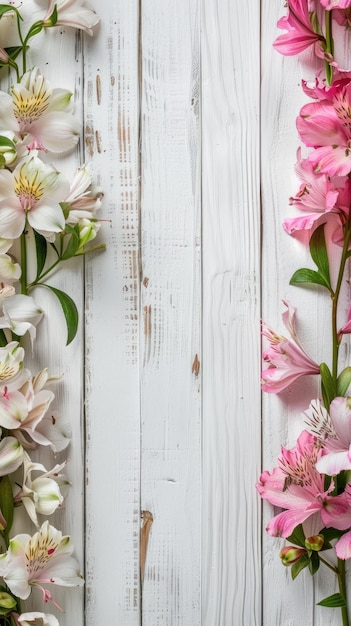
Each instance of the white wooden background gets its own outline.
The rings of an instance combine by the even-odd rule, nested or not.
[[[315,332],[327,324],[328,308],[322,296],[287,286],[292,272],[303,263],[303,249],[282,232],[281,221],[289,214],[288,197],[297,190],[293,168],[298,141],[294,122],[304,98],[299,87],[301,72],[297,59],[280,57],[272,48],[278,18],[285,12],[282,0],[168,0],[100,0],[96,8],[102,20],[93,37],[76,35],[68,29],[42,35],[46,48],[32,51],[31,61],[42,66],[54,85],[71,88],[77,96],[77,113],[85,121],[81,147],[76,155],[61,162],[65,169],[91,160],[94,178],[105,189],[100,240],[106,240],[108,249],[58,275],[56,283],[77,299],[83,318],[78,339],[68,348],[62,348],[62,319],[50,331],[50,351],[45,343],[48,321],[41,325],[41,365],[64,374],[58,398],[61,410],[73,424],[69,474],[74,486],[58,520],[63,530],[72,534],[81,561],[85,563],[86,593],[75,590],[63,593],[66,612],[60,619],[61,626],[102,626],[110,622],[122,626],[322,626],[340,624],[339,612],[315,607],[315,602],[334,591],[329,575],[316,577],[315,584],[304,573],[293,583],[277,557],[281,543],[262,533],[261,506],[254,487],[262,467],[272,469],[282,444],[292,444],[300,428],[289,390],[278,397],[265,397],[261,414],[260,379],[260,318],[281,331],[282,298],[289,298],[301,313],[300,332],[309,352],[319,360],[323,348],[315,343]],[[307,408],[312,388],[310,380],[300,388],[301,409]],[[55,304],[37,293],[50,317],[59,317]],[[273,512],[268,505],[263,508],[263,528]]]

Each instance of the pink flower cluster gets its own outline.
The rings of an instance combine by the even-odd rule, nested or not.
[[[315,60],[324,61],[337,69],[341,69],[339,64],[335,57],[334,46],[329,35],[333,28],[326,25],[330,20],[332,24],[350,28],[351,0],[287,0],[287,14],[280,19],[277,25],[279,29],[287,31],[275,39],[274,48],[280,53],[288,56],[295,55],[310,49]]]
[[[314,573],[316,564],[327,561],[318,554],[333,547],[339,560],[351,559],[351,366],[346,366],[340,373],[339,348],[345,334],[351,333],[351,303],[347,316],[338,309],[341,286],[345,282],[347,262],[351,255],[351,71],[342,69],[335,52],[344,40],[333,42],[332,34],[351,28],[351,0],[287,0],[287,14],[279,20],[278,27],[284,31],[274,42],[275,49],[286,56],[309,52],[315,66],[320,65],[313,84],[302,80],[302,88],[310,101],[302,107],[296,122],[298,134],[303,146],[298,149],[295,171],[300,184],[288,201],[295,214],[283,220],[283,228],[288,234],[309,242],[310,254],[317,269],[303,268],[296,271],[290,281],[293,286],[313,284],[324,287],[331,298],[332,318],[332,364],[316,363],[303,346],[296,332],[296,309],[286,301],[283,322],[288,332],[286,337],[262,322],[264,346],[261,385],[264,392],[279,394],[289,386],[296,390],[299,378],[312,375],[320,377],[322,398],[313,399],[303,414],[304,426],[294,447],[282,447],[276,467],[271,471],[263,471],[256,486],[260,497],[279,509],[268,523],[266,531],[271,535],[289,539],[296,546],[285,546],[280,553],[283,564],[297,566],[294,576],[306,566]],[[341,569],[333,568],[340,578]]]

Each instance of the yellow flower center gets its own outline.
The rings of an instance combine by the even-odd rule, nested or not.
[[[49,535],[45,535],[40,531],[30,539],[27,545],[25,553],[27,570],[29,580],[35,580],[35,575],[45,568],[50,561],[58,546],[57,542]]]
[[[25,96],[19,91],[13,90],[13,100],[14,114],[21,127],[25,127],[36,121],[46,110],[49,104],[50,94],[45,89],[41,88],[37,93]]]
[[[32,180],[20,174],[19,178],[15,178],[15,184],[14,189],[15,193],[19,199],[22,207],[24,211],[30,210],[40,199],[44,193],[44,189],[42,181],[38,179],[37,172],[34,176]]]
[[[14,363],[10,365],[4,362],[0,362],[0,381],[4,381],[9,379],[16,375],[19,370],[19,365],[18,363]]]

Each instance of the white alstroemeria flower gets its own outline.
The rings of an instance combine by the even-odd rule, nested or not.
[[[35,525],[39,528],[37,513],[47,516],[55,512],[58,507],[62,504],[64,497],[60,490],[60,485],[69,485],[60,472],[65,467],[66,463],[54,466],[51,470],[47,471],[45,467],[41,464],[32,462],[28,454],[24,454],[24,473],[22,489],[15,495],[14,501],[23,503],[29,516]],[[32,472],[41,472],[41,475],[36,478],[32,479]]]
[[[49,3],[47,13],[43,20],[43,21],[46,26],[59,25],[71,26],[71,27],[83,30],[90,35],[93,35],[92,27],[98,23],[100,18],[96,14],[94,11],[84,6],[86,4],[85,0],[49,0]],[[57,22],[53,25],[50,19],[53,13],[55,4],[57,5]]]
[[[19,264],[14,262],[9,255],[0,253],[0,283],[11,284],[19,279],[21,275],[21,268]]]
[[[22,626],[59,626],[59,622],[55,616],[51,614],[46,614],[39,612],[28,612],[26,613],[22,613],[17,619],[18,624]]]
[[[37,587],[42,590],[45,600],[51,599],[51,594],[41,585],[48,584],[54,584],[62,586],[80,586],[84,585],[77,560],[72,556],[73,547],[69,536],[62,536],[61,532],[45,521],[38,532],[31,536],[27,534],[20,534],[11,539],[8,551],[0,556],[0,574],[13,594],[22,599],[28,598],[31,592],[31,587]]]
[[[1,411],[2,402],[0,397],[0,427],[3,420],[7,420],[7,427],[11,429],[13,434],[26,449],[35,448],[39,445],[50,447],[55,453],[63,450],[69,445],[71,437],[71,425],[51,410],[47,416],[48,410],[55,396],[53,392],[44,388],[45,384],[52,379],[48,379],[47,368],[36,374],[31,380],[27,379],[17,395],[17,414],[12,413],[9,404],[4,412]],[[8,401],[12,400],[12,394],[7,391]]]
[[[43,311],[36,305],[32,297],[22,294],[13,294],[13,292],[7,297],[0,291],[0,303],[2,306],[3,317],[0,317],[0,328],[5,329],[9,329],[17,335],[22,336],[28,331],[32,341],[34,340],[36,333],[36,327],[43,315]],[[8,286],[7,289],[13,289]]]
[[[50,236],[63,230],[65,226],[64,216],[59,203],[67,195],[68,187],[68,182],[63,175],[50,165],[45,164],[37,157],[29,157],[17,165],[14,171],[0,170],[0,237],[16,239],[21,235],[25,227],[27,219],[31,227],[45,236]]]
[[[37,447],[37,444],[50,445],[41,434],[36,432],[36,428],[46,413],[50,405],[54,398],[53,392],[44,389],[34,394],[31,380],[27,380],[23,386],[18,390],[7,387],[0,397],[0,426],[12,431],[13,436],[17,438],[24,447],[29,448]]]
[[[7,390],[19,389],[30,377],[30,372],[23,367],[24,353],[24,349],[19,346],[18,342],[14,341],[8,344],[4,347],[0,347],[0,393],[4,393],[5,386]]]
[[[21,445],[18,440],[13,437],[5,437],[0,443],[0,476],[4,476],[12,473],[18,469],[23,462],[24,458],[24,451]]]
[[[69,224],[74,225],[82,219],[89,219],[93,218],[97,210],[100,208],[103,195],[102,189],[97,187],[92,187],[92,180],[90,174],[89,166],[85,165],[79,169],[71,185],[69,194],[64,201],[70,205],[70,210],[66,221]]]
[[[42,445],[48,445],[55,453],[63,451],[69,445],[72,434],[69,422],[61,417],[55,412],[45,416],[44,417],[37,426],[32,436],[36,438],[36,441]]]
[[[79,140],[80,132],[80,123],[72,116],[72,93],[63,89],[52,89],[47,81],[38,68],[35,67],[23,75],[20,82],[15,84],[12,88],[12,96],[0,90],[0,130],[12,131],[21,140],[25,140],[28,150],[43,150],[55,153],[61,153],[73,149]]]

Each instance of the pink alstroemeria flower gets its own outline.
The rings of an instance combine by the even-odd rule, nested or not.
[[[347,176],[351,170],[351,80],[347,78],[336,81],[330,89],[320,90],[322,99],[316,102],[310,103],[302,107],[296,123],[301,140],[308,146],[315,148],[308,158],[316,171],[333,176]]]
[[[284,228],[288,234],[293,234],[297,231],[305,230],[309,231],[319,225],[321,222],[326,220],[326,215],[334,210],[337,211],[336,206],[339,194],[338,190],[334,185],[330,177],[325,174],[316,173],[310,161],[301,157],[301,149],[299,149],[297,155],[297,162],[295,168],[296,173],[301,182],[300,187],[296,195],[290,198],[290,204],[304,212],[304,215],[285,219],[283,223]]]
[[[330,404],[329,413],[319,400],[313,400],[310,404],[309,409],[305,412],[307,429],[318,438],[323,448],[323,454],[315,465],[319,472],[332,476],[339,474],[342,470],[351,470],[351,397],[336,397]]]
[[[327,10],[340,9],[346,9],[350,7],[351,5],[351,0],[320,0],[320,4]]]
[[[340,329],[338,335],[340,341],[342,335],[345,334],[350,334],[351,332],[351,304],[348,311],[348,312],[346,324]]]
[[[318,57],[323,58],[324,54],[322,45],[325,41],[324,37],[314,31],[311,23],[309,11],[309,5],[308,0],[288,0],[288,15],[281,18],[277,24],[278,28],[288,31],[284,34],[279,36],[275,41],[273,45],[276,50],[282,54],[288,56],[298,54],[311,46],[315,44],[315,52]]]
[[[270,342],[270,346],[263,354],[263,360],[269,364],[269,368],[262,372],[262,390],[271,393],[279,393],[301,376],[312,374],[319,374],[320,368],[306,353],[302,347],[298,339],[295,328],[295,315],[296,309],[284,300],[283,302],[287,309],[282,316],[284,324],[289,331],[292,338],[291,340],[279,335],[264,323],[262,329],[262,335],[266,337]]]
[[[261,497],[276,506],[286,509],[274,517],[270,521],[266,529],[268,533],[274,536],[289,537],[297,526],[313,516],[312,521],[317,533],[324,527],[332,527],[343,531],[350,527],[351,519],[351,510],[350,503],[345,493],[335,496],[330,495],[334,487],[333,480],[326,491],[324,487],[324,475],[319,473],[316,468],[316,464],[321,456],[322,451],[317,438],[304,430],[299,436],[296,446],[291,449],[282,448],[281,454],[278,460],[279,466],[275,468],[271,474],[267,471],[263,472],[256,487]]]

